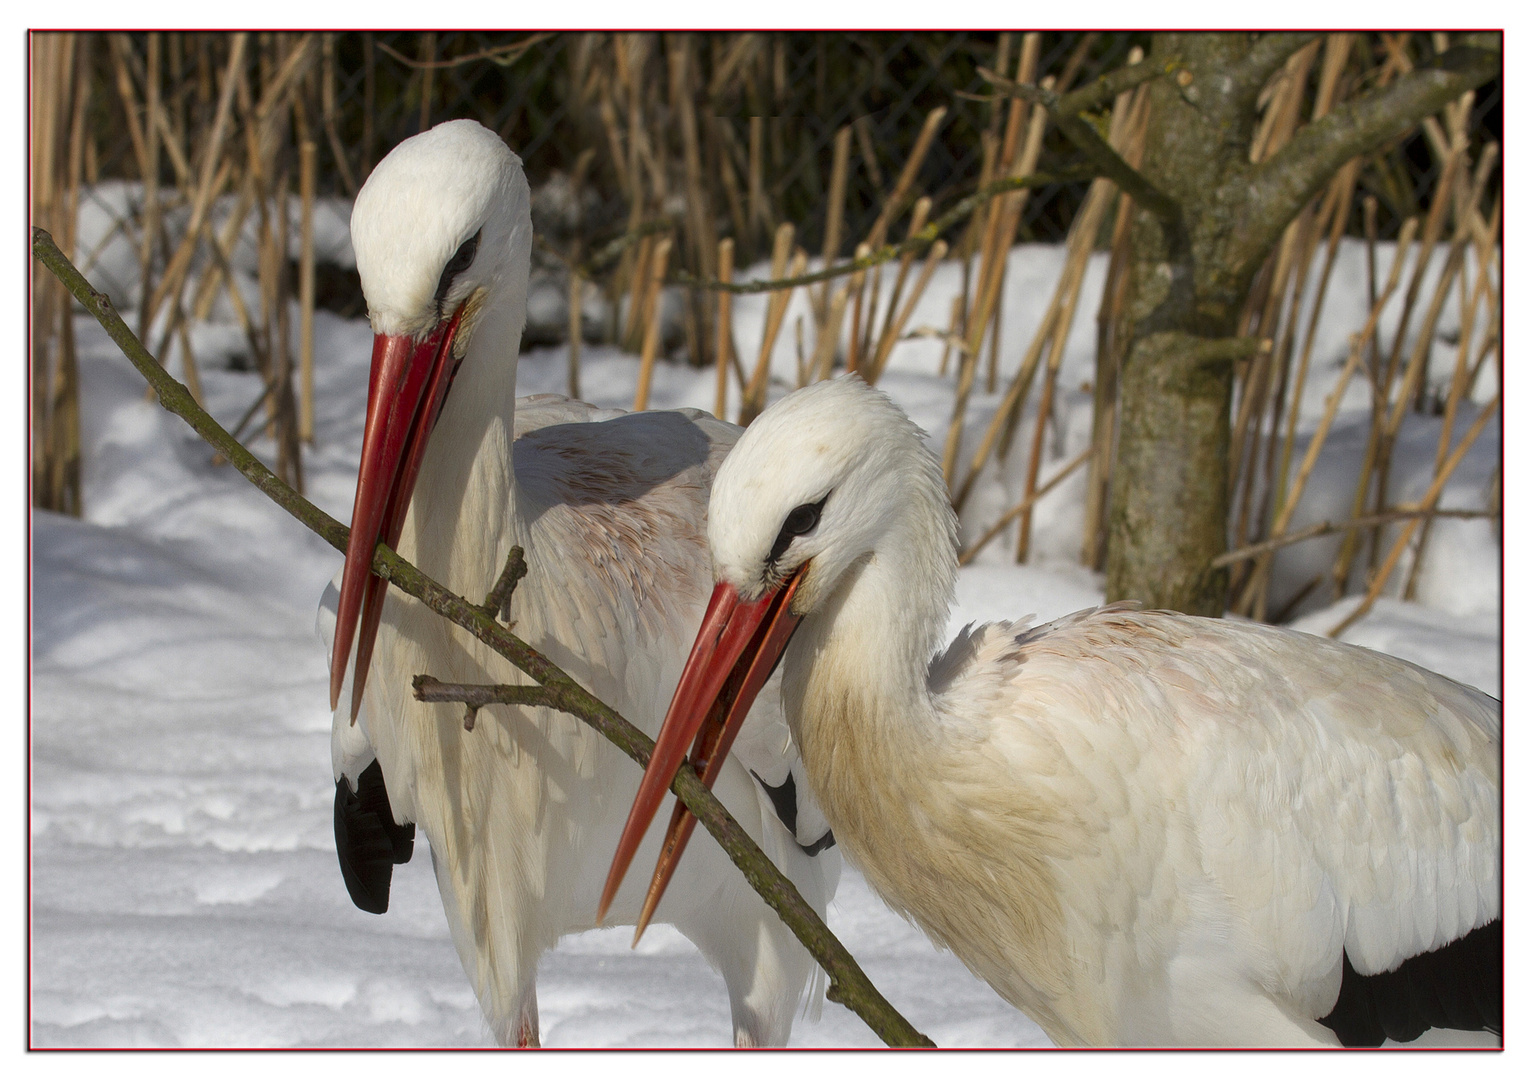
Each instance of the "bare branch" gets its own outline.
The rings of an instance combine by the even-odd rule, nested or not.
[[[531,49],[554,35],[550,32],[534,34],[510,45],[492,48],[440,61],[422,61],[407,57],[381,40],[376,42],[377,47],[401,64],[414,69],[445,69],[485,60],[504,67],[512,65]]]
[[[786,278],[732,282],[698,277],[681,270],[666,279],[667,283],[684,285],[739,295],[775,291],[823,282],[855,273],[909,254],[921,255],[937,241],[943,232],[965,218],[980,204],[1007,192],[1050,184],[1070,183],[1098,176],[1097,170],[1071,170],[1051,174],[1035,173],[1020,177],[1004,177],[982,187],[900,244],[886,244],[864,256],[837,263],[818,271]]]
[[[1403,520],[1430,516],[1468,519],[1498,517],[1498,513],[1488,510],[1449,510],[1433,508],[1402,508],[1340,522],[1322,521],[1290,533],[1234,549],[1212,560],[1211,567],[1217,568],[1248,560],[1272,550],[1317,537],[1356,528],[1361,528]]]
[[[520,580],[526,575],[528,568],[525,561],[523,549],[519,546],[513,546],[508,554],[506,564],[497,580],[486,597],[481,609],[494,618],[498,616],[504,621],[509,618],[509,604],[511,596]]]
[[[1250,97],[1253,103],[1271,76],[1300,48],[1320,36],[1320,32],[1275,32],[1264,34],[1254,43],[1249,53],[1236,65],[1233,73],[1236,84],[1233,93],[1245,97]]]
[[[671,788],[719,843],[756,890],[792,930],[830,977],[826,996],[851,1008],[889,1045],[934,1045],[913,1027],[881,995],[792,884],[763,853],[706,787],[693,769],[680,768]],[[93,289],[43,229],[33,228],[32,254],[62,281],[157,392],[161,405],[183,419],[268,497],[340,551],[345,552],[350,531],[280,480],[197,404],[186,387],[173,378],[146,349],[118,315],[108,296]],[[375,549],[372,570],[443,617],[471,633],[540,684],[538,703],[567,712],[590,724],[642,766],[648,763],[654,744],[650,738],[588,692],[551,661],[495,621],[485,608],[451,592],[380,543]]]
[[[1108,107],[1119,94],[1132,90],[1153,79],[1175,73],[1182,66],[1179,59],[1173,58],[1165,62],[1157,63],[1147,59],[1135,64],[1123,66],[1100,76],[1063,96],[1060,101],[1062,109],[1074,115]]]
[[[1092,125],[1064,106],[1064,99],[1052,91],[1037,86],[1012,82],[985,68],[979,68],[981,76],[1008,94],[1043,106],[1062,133],[1085,154],[1099,175],[1110,180],[1143,207],[1174,228],[1179,226],[1182,212],[1179,204],[1123,159],[1107,142]]]
[[[1371,152],[1388,139],[1463,94],[1496,76],[1500,69],[1501,53],[1458,45],[1384,87],[1347,102],[1301,129],[1285,147],[1249,172],[1232,179],[1228,202],[1242,209],[1231,238],[1232,267],[1254,265],[1265,256],[1291,219],[1349,159]]]

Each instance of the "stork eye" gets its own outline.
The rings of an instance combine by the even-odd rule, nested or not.
[[[435,296],[437,308],[441,312],[447,293],[457,276],[471,265],[475,258],[482,233],[482,228],[462,244],[445,266],[439,281]]]
[[[822,510],[829,497],[829,493],[816,503],[807,503],[794,508],[787,516],[769,555],[769,562],[776,562],[786,550],[795,537],[807,534],[815,529],[819,523]]]

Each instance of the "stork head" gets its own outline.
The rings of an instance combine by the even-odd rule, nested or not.
[[[881,556],[908,560],[903,566],[942,585],[945,605],[953,585],[955,526],[938,464],[924,444],[921,432],[887,396],[852,375],[802,388],[767,409],[741,436],[715,477],[709,506],[708,531],[716,585],[657,742],[610,872],[602,909],[615,892],[689,745],[707,783],[715,773],[751,703],[771,674],[799,623],[828,607],[860,567]],[[644,910],[652,911],[686,841],[675,816]],[[929,529],[923,543],[911,543],[913,522]]]
[[[351,715],[357,715],[386,587],[370,570],[376,544],[397,545],[425,448],[459,368],[490,324],[496,326],[495,341],[511,343],[501,356],[475,357],[474,363],[507,363],[506,379],[514,379],[517,342],[525,317],[531,241],[530,194],[520,161],[495,134],[472,120],[449,121],[401,143],[378,164],[357,196],[351,220],[351,237],[374,337],[363,447],[332,656],[331,707],[336,708],[354,638],[358,642]]]

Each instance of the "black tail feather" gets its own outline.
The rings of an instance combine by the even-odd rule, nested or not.
[[[379,764],[375,759],[358,777],[358,788],[355,794],[344,776],[337,781],[334,809],[334,830],[339,864],[348,893],[357,907],[372,914],[384,914],[387,910],[393,865],[408,862],[412,855],[415,827],[414,823],[399,824],[395,822]]]
[[[1393,971],[1367,976],[1359,975],[1345,954],[1341,989],[1332,1012],[1318,1022],[1332,1029],[1345,1046],[1380,1046],[1387,1038],[1400,1042],[1412,1041],[1431,1027],[1502,1033],[1502,926],[1499,918],[1436,950],[1410,958]]]

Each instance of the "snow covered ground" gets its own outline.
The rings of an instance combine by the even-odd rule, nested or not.
[[[180,420],[144,400],[142,382],[92,321],[78,319],[84,438],[84,521],[35,512],[32,523],[30,1044],[49,1047],[482,1046],[491,1042],[451,944],[426,852],[398,870],[387,916],[365,915],[350,904],[334,860],[324,654],[313,633],[315,603],[341,558],[226,468]],[[545,1046],[725,1046],[731,1026],[722,982],[677,932],[657,926],[635,953],[622,929],[571,936],[544,959],[538,983]],[[1500,695],[1500,538],[1492,522],[1475,519],[1437,524],[1416,603],[1385,600],[1346,636]],[[941,1046],[1048,1045],[1039,1029],[878,901],[850,867],[832,907],[829,923],[896,1007]],[[950,631],[976,619],[1057,616],[1102,601],[1101,579],[1078,566],[1083,482],[1078,473],[1037,506],[1033,562],[1014,566],[1005,533],[962,573]],[[317,440],[305,461],[310,498],[336,517],[348,519],[360,443],[370,337],[366,324],[320,313],[317,322]],[[1043,310],[1064,256],[1059,247],[1022,246],[1012,253],[998,392],[974,394],[968,412],[969,447],[986,426]],[[1075,456],[1089,439],[1094,319],[1104,266],[1093,260],[1066,354],[1044,476]],[[1302,433],[1312,427],[1363,315],[1361,248],[1347,244],[1329,296],[1306,393]],[[937,377],[938,343],[918,340],[899,345],[882,384],[941,447],[952,401],[951,380]],[[1293,527],[1344,515],[1368,412],[1357,382]],[[240,341],[229,321],[194,333],[210,412],[230,425],[259,393],[258,375],[228,369]],[[612,349],[586,347],[581,368],[584,397],[603,406],[631,405],[638,364]],[[1439,421],[1410,417],[1398,454],[1396,500],[1420,494],[1430,477]],[[1481,507],[1500,452],[1500,425],[1491,425],[1448,486],[1444,506]],[[1022,436],[1008,468],[985,474],[964,514],[971,538],[1020,497]],[[794,1027],[794,1046],[877,1046],[877,1040],[849,1011],[830,1003]],[[713,408],[713,373],[659,364],[650,405]],[[524,355],[518,377],[521,394],[564,391],[567,355],[561,346]],[[1274,572],[1282,596],[1331,563],[1328,540],[1287,548]],[[944,267],[911,322],[942,326],[959,274]],[[749,364],[759,349],[763,301],[744,299],[736,309],[737,348]],[[793,386],[796,298],[773,360],[775,398]],[[1302,617],[1302,627],[1323,633],[1357,602],[1349,599]],[[1434,347],[1433,379],[1446,380],[1455,350],[1444,341]],[[1496,390],[1495,372],[1475,390],[1480,402]],[[270,462],[271,443],[257,438],[252,447]]]

